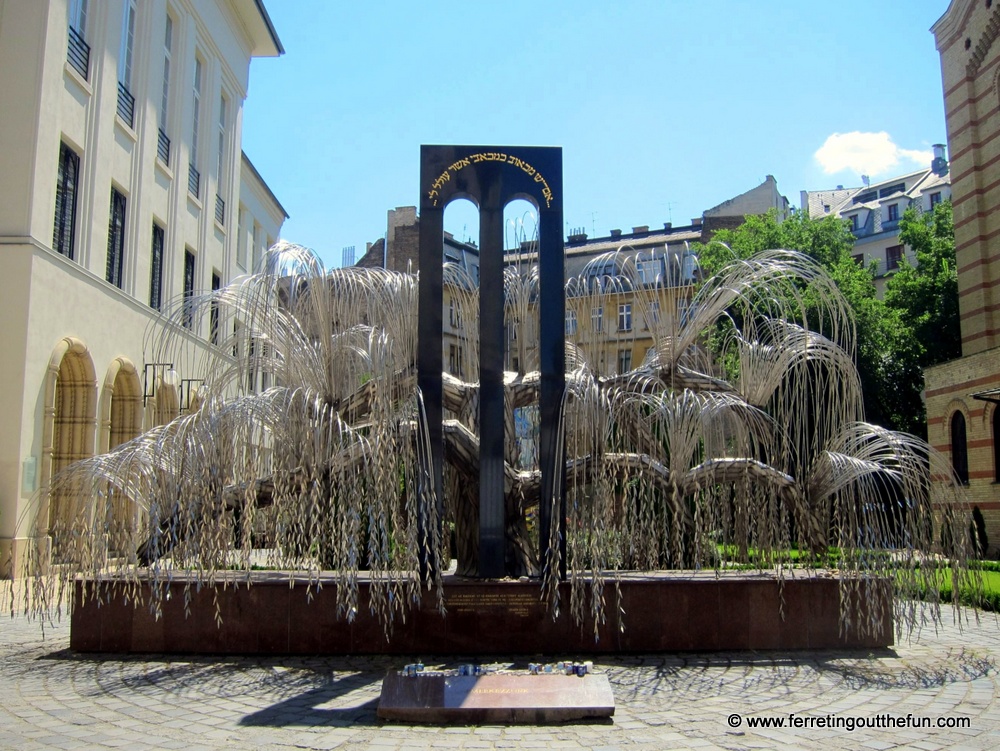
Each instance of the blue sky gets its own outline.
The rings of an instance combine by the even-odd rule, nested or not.
[[[355,245],[359,258],[367,243],[384,236],[388,208],[417,204],[420,144],[557,145],[563,148],[566,229],[580,227],[593,237],[639,225],[686,224],[705,210],[775,175],[779,189],[797,207],[800,190],[859,184],[862,172],[876,179],[929,166],[931,144],[946,142],[939,57],[929,28],[947,8],[947,0],[810,2],[711,0],[436,2],[343,2],[332,0],[265,0],[286,52],[281,58],[253,60],[243,123],[243,148],[290,214],[281,237],[314,248],[330,266],[340,265],[343,246]],[[445,227],[458,234],[476,231],[462,210],[448,211]]]

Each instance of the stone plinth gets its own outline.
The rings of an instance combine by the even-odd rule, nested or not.
[[[305,582],[289,586],[287,574],[263,572],[254,575],[253,584],[190,588],[190,617],[185,617],[185,581],[179,577],[167,585],[171,598],[162,602],[162,617],[155,620],[144,603],[136,607],[119,594],[99,604],[91,598],[73,608],[71,624],[71,648],[85,652],[230,654],[351,654],[468,655],[511,654],[571,656],[587,654],[709,650],[862,648],[886,647],[893,642],[891,586],[887,580],[871,581],[851,603],[850,624],[867,623],[873,613],[876,626],[866,634],[840,630],[840,582],[828,576],[801,576],[780,582],[768,575],[736,573],[724,575],[676,573],[623,576],[618,593],[610,581],[604,590],[607,620],[595,631],[592,623],[576,624],[569,615],[570,585],[561,586],[561,615],[554,621],[541,597],[538,582],[487,581],[445,577],[446,616],[439,615],[434,592],[425,592],[403,621],[398,616],[390,638],[368,607],[368,583],[360,581],[359,610],[353,622],[338,617],[333,577],[309,599]],[[621,630],[616,615],[620,605],[624,612]],[[216,596],[222,623],[216,624]]]
[[[377,714],[381,719],[439,724],[530,723],[562,722],[590,718],[608,718],[614,715],[614,698],[606,676],[591,674],[582,677],[566,675],[497,674],[478,676],[452,676],[438,675],[409,677],[392,670],[384,679]]]

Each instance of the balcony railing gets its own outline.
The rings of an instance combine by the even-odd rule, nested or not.
[[[157,155],[164,164],[169,164],[171,142],[169,138],[165,133],[161,127],[158,132]]]
[[[128,124],[130,128],[134,127],[134,114],[135,100],[133,96],[125,85],[119,80],[118,87],[117,114]]]
[[[195,198],[199,197],[200,189],[200,174],[193,164],[189,164],[189,174],[188,185],[189,191]]]
[[[224,224],[225,220],[225,202],[221,196],[217,194],[215,204],[215,219],[220,224]]]
[[[85,80],[89,80],[89,68],[90,48],[79,32],[70,25],[68,37],[68,49],[67,58],[69,62]]]

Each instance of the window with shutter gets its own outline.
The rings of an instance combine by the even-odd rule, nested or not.
[[[184,266],[183,293],[184,299],[183,325],[187,328],[192,328],[193,322],[193,302],[195,275],[195,256],[193,252],[185,249]]]
[[[122,289],[123,277],[126,209],[126,197],[116,189],[112,188],[111,197],[106,278],[108,282]]]
[[[164,229],[154,223],[152,233],[151,275],[150,280],[150,296],[149,303],[151,308],[159,310],[162,302],[162,272],[164,237]]]
[[[56,188],[53,247],[56,251],[70,259],[74,259],[75,218],[79,175],[79,156],[63,142],[60,149]]]

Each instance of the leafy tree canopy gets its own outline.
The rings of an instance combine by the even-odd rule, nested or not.
[[[919,360],[921,349],[913,339],[913,333],[902,308],[889,306],[876,295],[873,271],[857,263],[852,256],[854,238],[846,221],[833,216],[813,220],[800,211],[781,221],[774,210],[764,215],[751,216],[738,228],[719,231],[709,244],[696,246],[702,268],[707,276],[715,273],[726,264],[737,258],[748,258],[763,250],[783,248],[803,252],[822,264],[834,280],[854,311],[857,334],[857,364],[863,390],[866,419],[889,428],[919,434],[924,432],[924,415],[921,397],[922,379]],[[813,327],[822,332],[822,323],[816,320]]]
[[[912,207],[906,210],[900,222],[900,240],[915,253],[917,263],[913,264],[904,258],[897,272],[888,280],[885,295],[885,304],[905,316],[915,338],[920,366],[925,367],[961,356],[961,335],[959,319],[957,274],[951,201],[946,201],[937,205],[933,212],[920,212]]]

